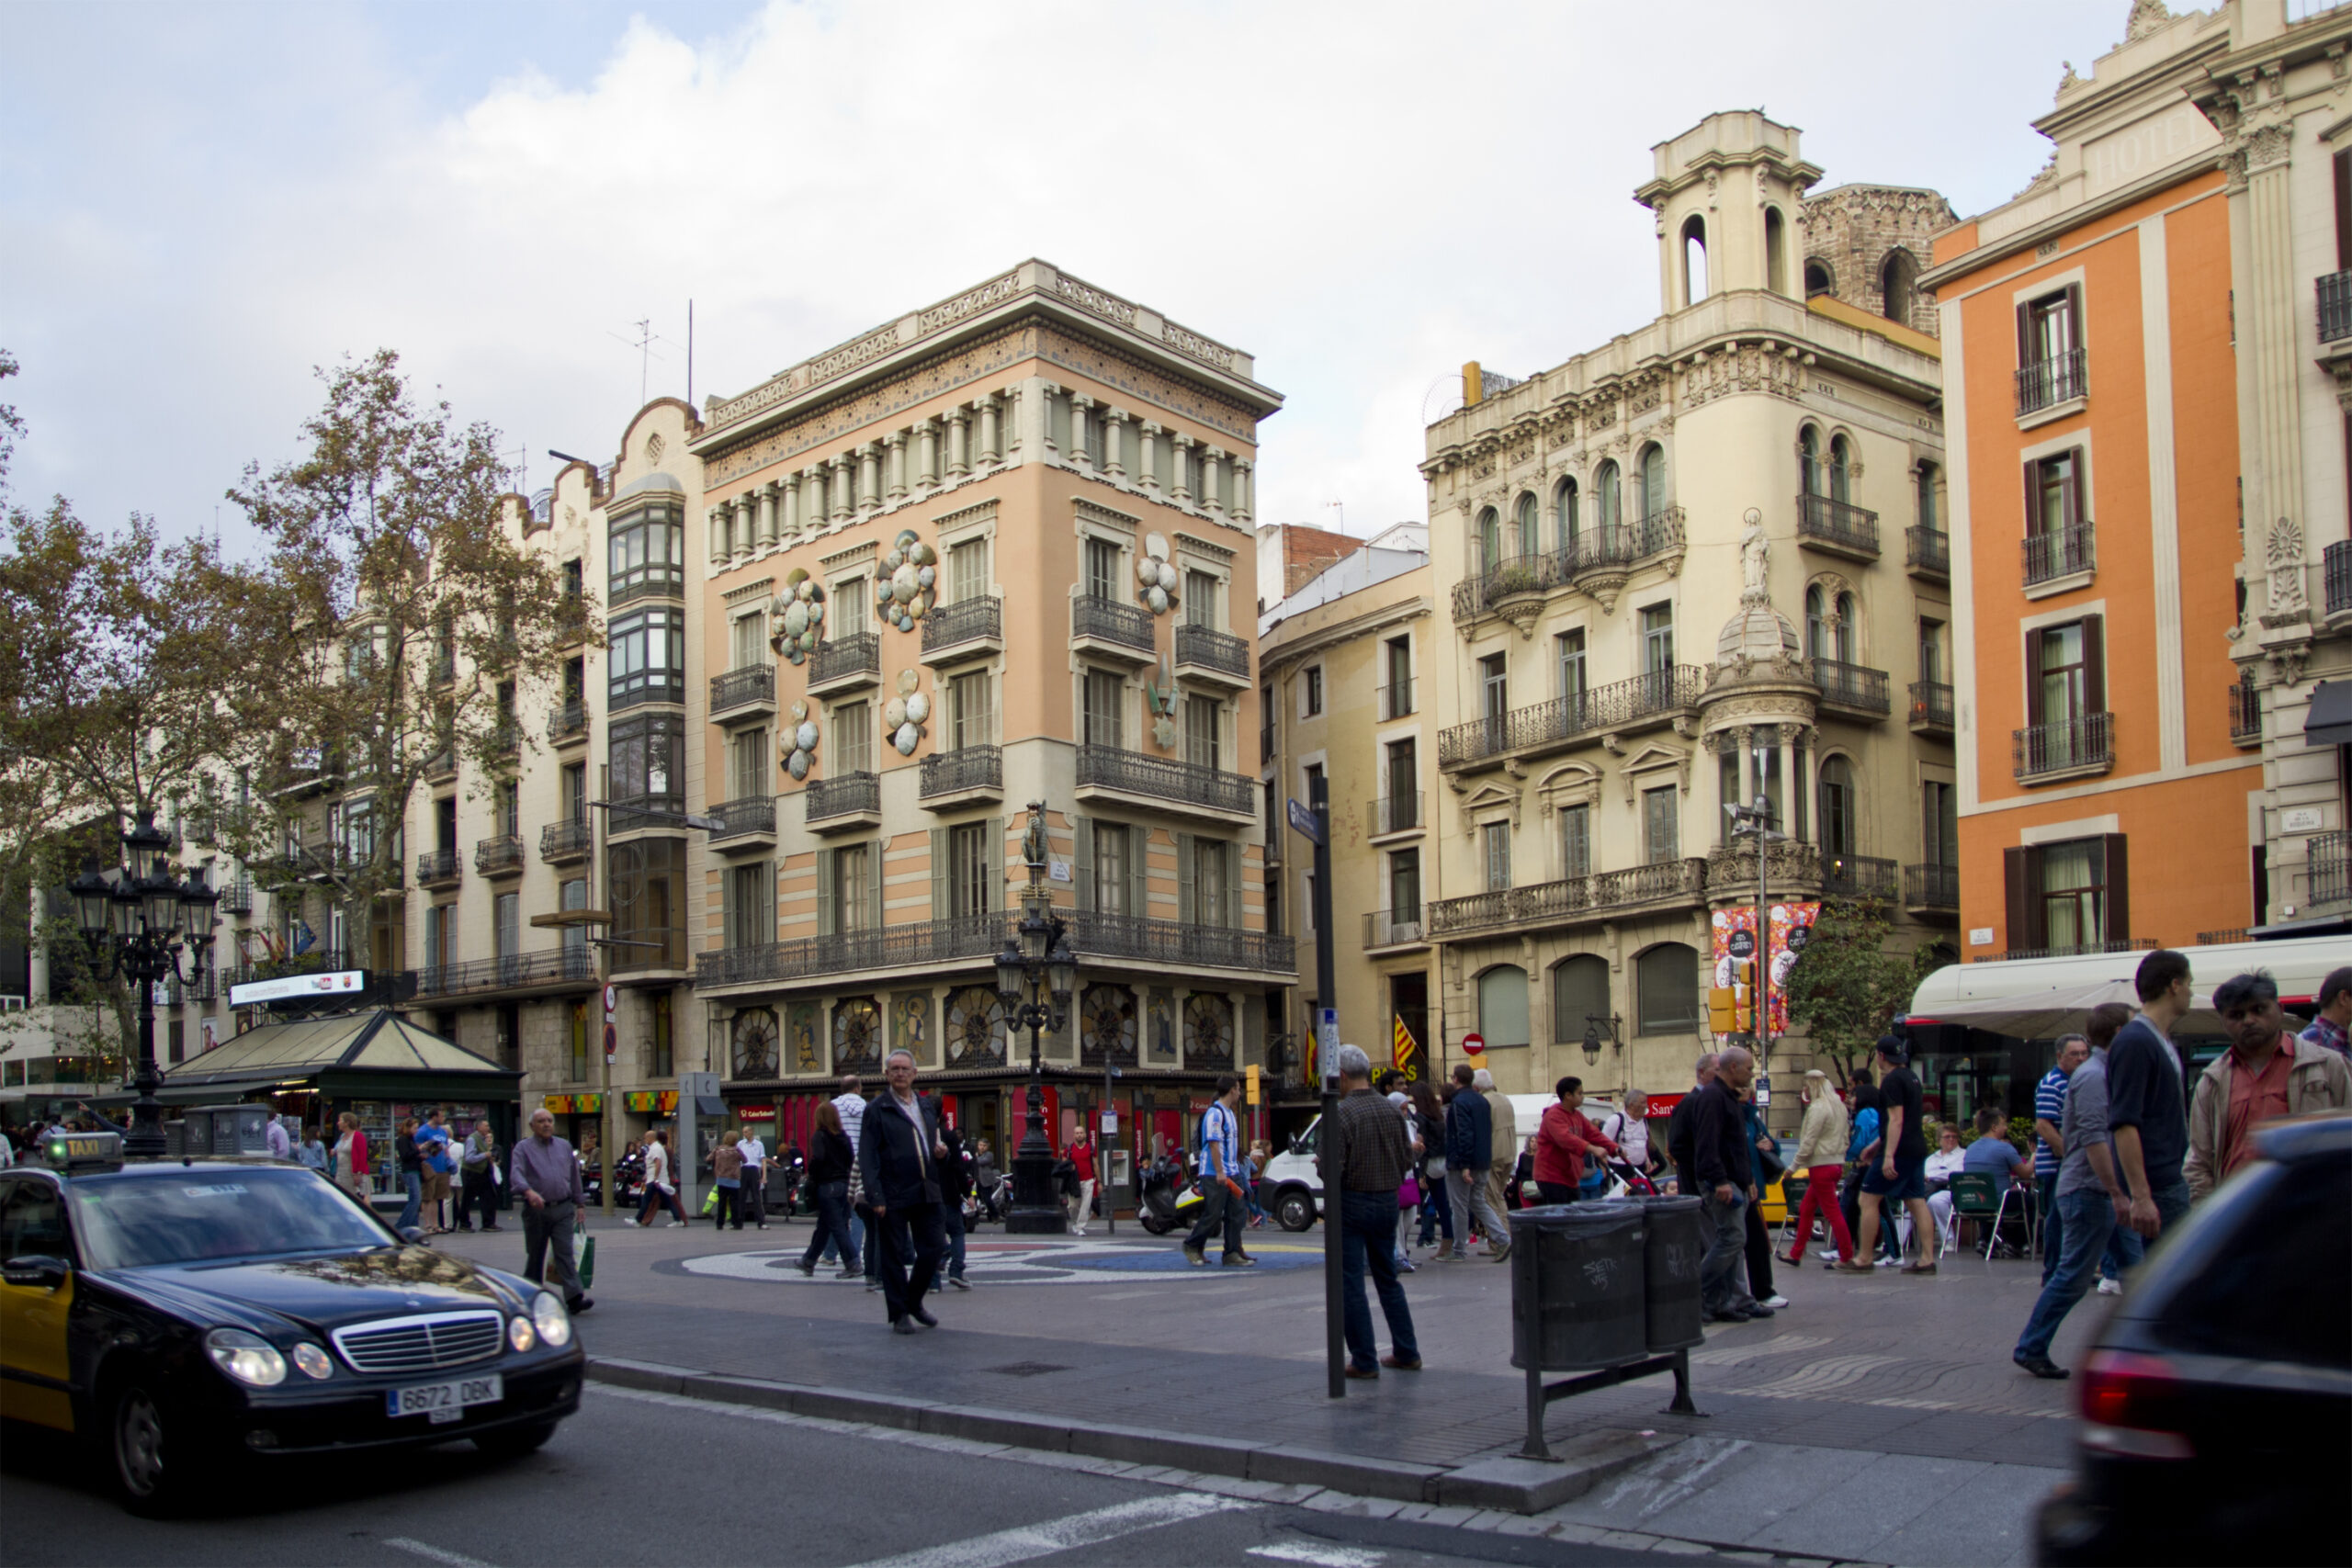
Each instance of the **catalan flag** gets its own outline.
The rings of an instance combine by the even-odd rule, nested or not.
[[[1410,1082],[1418,1082],[1422,1077],[1420,1047],[1400,1016],[1393,1014],[1393,1066]]]

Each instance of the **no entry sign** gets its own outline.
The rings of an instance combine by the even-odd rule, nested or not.
[[[1482,1055],[1487,1045],[1481,1034],[1475,1032],[1465,1034],[1462,1043],[1464,1053],[1474,1056]]]

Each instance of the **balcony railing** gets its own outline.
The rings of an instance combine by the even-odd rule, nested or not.
[[[1886,671],[1834,660],[1817,659],[1813,660],[1815,680],[1826,704],[1850,710],[1883,715],[1891,712],[1890,677]]]
[[[994,745],[974,745],[953,750],[935,752],[925,758],[921,768],[919,796],[923,799],[982,789],[1001,791],[1002,786],[1001,750]]]
[[[775,666],[772,663],[763,663],[729,671],[710,677],[709,712],[714,716],[736,708],[756,704],[773,705],[775,700]]]
[[[879,635],[872,631],[820,642],[810,658],[808,682],[813,687],[860,677],[878,681],[880,670]]]
[[[2244,747],[2259,747],[2263,731],[2261,707],[2258,691],[2250,682],[2241,680],[2227,687],[2227,700],[2232,739],[2234,744]]]
[[[503,990],[561,984],[593,984],[596,976],[591,948],[575,946],[420,968],[416,973],[416,996],[423,997]]]
[[[416,879],[419,885],[427,886],[441,883],[454,883],[462,879],[462,865],[459,851],[454,848],[419,853],[416,863]]]
[[[717,825],[708,833],[712,842],[750,834],[774,835],[775,829],[775,797],[768,794],[718,804],[709,812]]]
[[[2331,343],[2352,336],[2352,270],[2320,276],[2316,281],[2318,341]]]
[[[1440,739],[1440,765],[1469,763],[1513,750],[1566,740],[1577,736],[1621,728],[1663,716],[1694,706],[1705,683],[1705,671],[1700,666],[1678,665],[1568,696],[1565,696],[1445,729]]]
[[[519,834],[490,837],[478,841],[474,860],[477,873],[486,875],[497,875],[518,872],[524,867],[526,857],[523,840]]]
[[[560,744],[569,740],[586,737],[589,728],[587,708],[583,701],[573,701],[550,708],[547,733],[550,743]]]
[[[1156,649],[1151,615],[1141,607],[1094,595],[1083,595],[1072,601],[1072,637],[1091,637],[1149,654]]]
[[[540,854],[544,862],[558,863],[582,858],[591,847],[592,827],[589,819],[582,817],[552,822],[543,826],[540,840]]]
[[[1249,643],[1244,638],[1204,626],[1181,625],[1176,628],[1174,641],[1175,661],[1221,672],[1247,681],[1250,675]]]
[[[1402,792],[1389,796],[1374,798],[1367,803],[1367,818],[1372,835],[1378,835],[1408,831],[1426,826],[1421,792]]]
[[[705,951],[695,955],[695,985],[700,987],[786,980],[892,967],[933,966],[966,960],[989,960],[1014,931],[1014,916],[991,914],[862,929],[756,946]]]
[[[1458,935],[1520,925],[1559,923],[1580,919],[1599,919],[1613,911],[1642,905],[1698,903],[1704,901],[1708,878],[1707,862],[1686,858],[1611,872],[1438,901],[1425,906],[1430,936]]]
[[[1854,855],[1826,855],[1822,861],[1822,892],[1827,897],[1892,901],[1899,888],[1899,867],[1894,860]]]
[[[1807,493],[1799,495],[1797,530],[1801,542],[1809,541],[1848,552],[1875,558],[1881,548],[1877,513],[1829,496]]]
[[[952,604],[935,605],[922,622],[922,650],[927,656],[968,643],[1002,639],[1002,601],[994,595],[984,595],[963,599]]]
[[[1205,766],[1155,757],[1113,746],[1083,744],[1078,748],[1076,784],[1081,787],[1092,785],[1246,816],[1255,814],[1254,787],[1249,778]]]
[[[2323,904],[2352,898],[2352,834],[2340,830],[2313,834],[2307,841],[2307,866],[2310,902]]]
[[[219,909],[226,913],[249,913],[253,908],[254,888],[250,879],[241,877],[236,881],[221,887]]]
[[[1385,684],[1378,688],[1379,717],[1383,722],[1408,716],[1417,711],[1414,680],[1408,679]]]
[[[2324,547],[2323,563],[2324,615],[2331,618],[2340,614],[2352,613],[2352,541],[2340,541]]]
[[[2086,396],[2086,350],[2077,347],[2052,358],[2027,365],[2015,372],[2016,414],[2022,417],[2072,400]]]
[[[1956,722],[1954,688],[1950,683],[1922,681],[1910,683],[1909,725],[1916,729],[1952,729]]]
[[[1904,868],[1905,907],[1916,910],[1956,911],[1959,907],[1959,867],[1939,863],[1913,864]]]
[[[1685,538],[1684,510],[1670,506],[1630,524],[1601,524],[1584,530],[1558,550],[1504,558],[1453,587],[1453,613],[1456,622],[1471,619],[1507,599],[1568,586],[1584,575],[1607,570],[1627,568],[1644,559],[1681,548]]]
[[[1916,525],[1905,528],[1907,570],[1926,575],[1948,577],[1950,573],[1950,536],[1940,529]]]
[[[2112,715],[2102,710],[2015,730],[2013,739],[2013,775],[2022,782],[2052,775],[2104,772],[2113,766]]]
[[[1064,918],[1070,922],[1073,944],[1081,961],[1091,957],[1130,960],[1148,964],[1177,964],[1283,974],[1295,972],[1295,942],[1292,938],[1247,930],[1081,910]]]
[[[1363,946],[1367,949],[1418,943],[1426,940],[1424,921],[1419,908],[1403,911],[1374,910],[1363,913]]]
[[[805,821],[809,823],[860,813],[879,813],[880,807],[878,775],[869,772],[850,772],[835,776],[809,781],[805,791]]]
[[[2088,521],[2068,525],[2053,532],[2030,536],[2021,542],[2024,585],[2029,588],[2061,578],[2096,570],[2096,526]]]

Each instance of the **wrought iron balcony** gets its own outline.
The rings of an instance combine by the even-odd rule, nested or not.
[[[474,859],[477,873],[486,875],[500,875],[519,873],[523,868],[526,857],[523,840],[519,835],[500,835],[478,840]]]
[[[1798,497],[1797,532],[1800,543],[1865,559],[1875,559],[1881,551],[1877,513],[1829,496],[1806,493]]]
[[[710,677],[709,713],[715,716],[726,711],[760,705],[773,709],[775,702],[775,665],[768,662],[736,669]]]
[[[2236,746],[2259,748],[2263,734],[2261,705],[2257,689],[2244,679],[2227,687],[2227,700],[2232,739]]]
[[[2024,783],[2109,772],[2113,767],[2112,714],[2099,711],[2017,729],[2013,735],[2013,777]]]
[[[1815,679],[1826,705],[1853,713],[1882,716],[1891,712],[1890,679],[1886,671],[1834,660],[1817,659],[1812,660]]]
[[[1573,585],[1581,576],[1606,571],[1622,571],[1644,560],[1681,549],[1685,540],[1684,510],[1669,506],[1630,524],[1608,523],[1587,527],[1563,547],[1555,550],[1504,558],[1455,585],[1453,595],[1453,617],[1458,622],[1470,620],[1509,599]]]
[[[543,827],[540,840],[540,852],[543,863],[559,863],[582,859],[591,848],[592,826],[588,818],[582,817],[548,823]]]
[[[696,953],[695,984],[698,988],[752,983],[765,983],[888,968],[933,967],[962,961],[991,961],[1006,938],[1015,933],[1016,918],[1007,912],[860,929],[749,947],[711,950]]]
[[[2306,840],[2310,901],[2313,904],[2328,904],[2352,898],[2352,834],[2337,830],[2312,835]]]
[[[775,831],[775,797],[768,794],[718,804],[711,808],[710,815],[717,824],[709,832],[710,840],[715,842],[747,835],[763,835],[773,837]]]
[[[1174,632],[1174,661],[1177,668],[1190,667],[1233,679],[1243,685],[1251,679],[1250,647],[1245,638],[1204,626],[1180,625]]]
[[[2078,347],[2055,356],[2023,367],[2015,372],[2016,414],[2020,418],[2086,395],[2086,351]]]
[[[1705,683],[1705,671],[1700,666],[1679,665],[1448,728],[1440,737],[1440,766],[1462,766],[1515,751],[1566,742],[1577,738],[1666,720],[1695,705]]]
[[[511,990],[556,986],[593,986],[596,979],[592,950],[583,944],[526,953],[519,953],[421,968],[416,971],[416,996],[426,997]]]
[[[1419,792],[1403,792],[1389,796],[1374,798],[1368,802],[1366,809],[1370,833],[1374,836],[1411,831],[1426,826],[1423,806],[1423,795]]]
[[[2341,541],[2325,546],[2323,556],[2324,613],[2328,618],[2352,612],[2352,541]]]
[[[974,745],[952,750],[934,752],[924,759],[921,768],[919,796],[924,800],[980,791],[1001,793],[1002,786],[1001,750],[994,745]]]
[[[1404,911],[1374,910],[1363,913],[1363,947],[1368,950],[1420,943],[1428,939],[1421,910],[1417,908]]]
[[[955,604],[936,604],[922,622],[922,650],[926,659],[956,650],[980,651],[991,645],[1001,646],[1002,638],[1002,601],[994,595],[979,595],[957,601]]]
[[[879,814],[880,807],[878,776],[871,772],[853,772],[809,781],[804,792],[806,822],[812,823],[826,819],[863,814]]]
[[[434,887],[457,885],[462,878],[462,864],[459,850],[448,848],[420,853],[416,862],[416,879],[420,886]]]
[[[583,701],[574,700],[550,708],[548,716],[548,737],[551,744],[560,745],[586,739],[589,728],[588,710]]]
[[[1379,717],[1383,722],[1408,716],[1417,711],[1415,690],[1416,682],[1410,678],[1385,684],[1378,688]]]
[[[2316,281],[2317,334],[2320,343],[2332,343],[2352,336],[2352,271],[2341,271],[2319,276]]]
[[[1950,574],[1950,536],[1939,529],[1916,525],[1906,528],[1906,569],[1916,575],[1937,578],[1948,578]]]
[[[1078,749],[1076,784],[1080,788],[1093,786],[1214,811],[1246,816],[1255,815],[1254,786],[1249,778],[1216,769],[1102,745],[1081,744]]]
[[[1956,912],[1959,907],[1960,871],[1957,866],[1932,863],[1908,866],[1904,869],[1905,905],[1908,910]]]
[[[1072,601],[1072,637],[1149,656],[1157,650],[1151,616],[1143,607],[1103,597],[1083,595]]]
[[[808,687],[812,691],[877,682],[880,676],[879,635],[872,631],[820,642],[809,660]]]
[[[1285,974],[1295,972],[1295,942],[1292,938],[1240,929],[1081,910],[1063,917],[1070,923],[1072,945],[1082,961],[1088,958],[1125,959],[1148,964],[1173,964]]]
[[[1855,855],[1826,855],[1822,858],[1822,893],[1826,897],[1891,901],[1897,894],[1899,884],[1898,864],[1894,860]]]
[[[1922,681],[1910,683],[1909,726],[1916,731],[1927,732],[1939,731],[1949,733],[1954,728],[1956,721],[1954,688],[1950,683]]]
[[[240,877],[236,882],[222,886],[219,908],[224,913],[249,913],[253,908],[254,887],[250,878]]]
[[[2095,525],[2087,521],[2064,526],[2053,532],[2030,536],[2021,542],[2024,585],[2029,588],[2070,576],[2095,571],[2097,564]]]
[[[1437,901],[1425,905],[1428,932],[1433,937],[1459,936],[1494,930],[1573,923],[1615,918],[1621,911],[1645,906],[1672,907],[1703,904],[1710,874],[1705,860],[1684,858],[1622,870]]]

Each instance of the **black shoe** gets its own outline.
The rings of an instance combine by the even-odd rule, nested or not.
[[[1707,1321],[1728,1324],[1742,1323],[1748,1321],[1749,1314],[1742,1309],[1733,1307],[1708,1312],[1705,1315]]]
[[[496,1232],[502,1230],[501,1226],[494,1224],[484,1224],[481,1229],[485,1233]]]
[[[938,1321],[934,1316],[920,1307],[910,1308],[908,1316],[927,1328],[935,1328],[938,1325]]]
[[[1765,1305],[1760,1303],[1743,1303],[1740,1309],[1748,1319],[1768,1319],[1773,1316],[1776,1309]]]
[[[570,1313],[576,1315],[592,1309],[594,1304],[593,1299],[583,1294],[567,1303],[567,1308]]]
[[[910,1317],[901,1316],[891,1321],[890,1327],[892,1332],[902,1335],[912,1335],[920,1331]]]
[[[2033,1357],[2013,1356],[2013,1363],[2038,1378],[2055,1381],[2067,1379],[2070,1375],[2069,1371],[2055,1364],[2045,1355]]]
[[[796,1265],[804,1277],[813,1278],[816,1271],[816,1264],[809,1262],[804,1261]]]

